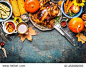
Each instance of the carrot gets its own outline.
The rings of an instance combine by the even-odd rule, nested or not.
[[[64,3],[64,11],[66,14],[66,3]]]
[[[67,6],[69,2],[69,0],[67,0],[66,3]]]
[[[70,1],[67,8],[67,12],[68,12],[70,8],[73,4],[73,0],[72,2]]]
[[[71,13],[71,9],[69,9],[70,14]]]

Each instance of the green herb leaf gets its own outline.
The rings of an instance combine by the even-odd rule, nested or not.
[[[60,19],[61,15],[60,16],[56,16],[55,21],[55,25],[57,22],[60,23]]]

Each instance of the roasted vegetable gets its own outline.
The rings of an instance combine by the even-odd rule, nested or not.
[[[20,13],[17,1],[15,0],[10,0],[11,6],[12,4],[13,12],[14,16],[16,17],[20,16]]]
[[[64,5],[64,11],[67,15],[67,7],[65,2]]]
[[[71,6],[75,3],[74,2],[73,0],[66,0],[66,2],[64,2],[64,10],[65,14],[69,14],[67,13],[71,11],[70,10]]]
[[[15,28],[14,24],[12,22],[8,22],[7,24],[6,22],[6,28],[9,33],[13,32]]]
[[[21,15],[25,13],[27,13],[24,7],[24,0],[17,0],[18,2],[18,4],[20,12]]]
[[[5,5],[1,3],[0,4],[0,18],[4,19],[8,18],[8,17],[10,14],[10,8],[9,8]]]
[[[67,12],[68,12],[70,8],[73,4],[73,0],[72,2],[70,1],[67,8]]]
[[[67,6],[70,0],[66,0],[66,4]]]

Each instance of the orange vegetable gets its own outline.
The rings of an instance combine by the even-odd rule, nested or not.
[[[70,0],[66,0],[66,5],[68,5],[69,1]]]
[[[59,1],[58,4],[61,8],[61,6],[63,1]]]
[[[33,13],[37,11],[39,9],[40,5],[38,0],[26,0],[24,5],[26,10],[31,13]]]
[[[73,4],[73,0],[72,2],[70,1],[67,8],[67,12],[68,12],[70,8]]]
[[[20,15],[20,13],[18,5],[17,0],[10,0],[11,6],[12,4],[13,12],[13,13],[15,17],[19,17]]]
[[[20,12],[21,15],[25,13],[27,13],[24,7],[24,0],[17,0],[18,4],[18,5]]]
[[[82,19],[85,20],[86,20],[86,13],[82,15]]]
[[[64,3],[64,10],[65,14],[67,14],[67,10],[66,12],[67,8],[66,3]]]
[[[72,18],[69,22],[69,28],[72,32],[77,33],[81,32],[83,30],[84,26],[84,21],[80,18]]]

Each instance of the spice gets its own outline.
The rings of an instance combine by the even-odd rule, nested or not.
[[[28,22],[29,20],[29,16],[27,14],[23,14],[21,17],[21,18],[24,22]]]

